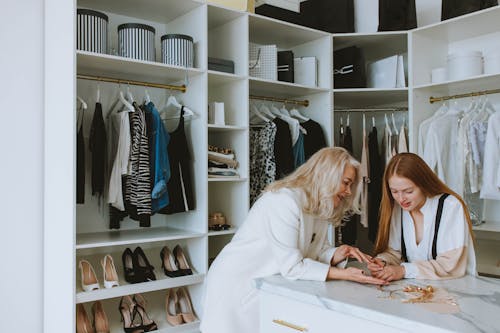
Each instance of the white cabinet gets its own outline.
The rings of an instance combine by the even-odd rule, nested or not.
[[[410,123],[414,130],[410,132],[411,138],[411,150],[416,151],[418,128],[421,122],[434,114],[443,103],[430,103],[430,97],[451,96],[498,89],[500,74],[484,74],[459,80],[454,80],[433,84],[430,75],[432,69],[438,67],[446,67],[447,54],[458,51],[481,51],[484,55],[497,49],[496,42],[500,36],[500,7],[494,7],[485,10],[414,30],[410,32],[411,72],[413,72],[410,97],[411,102]],[[474,228],[476,239],[477,266],[479,273],[499,275],[500,271],[500,221],[499,217],[500,207],[500,202],[493,200],[483,200],[483,207],[479,213],[486,222]],[[449,103],[457,103],[462,107],[467,107],[471,101],[471,97],[456,99]],[[487,96],[497,110],[500,106],[500,98],[496,93]]]

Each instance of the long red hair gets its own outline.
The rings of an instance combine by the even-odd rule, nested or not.
[[[409,179],[419,188],[426,197],[432,197],[442,194],[447,193],[457,198],[460,202],[464,210],[465,217],[466,217],[470,234],[473,238],[472,225],[468,209],[462,198],[439,179],[436,174],[432,171],[422,158],[415,154],[411,153],[400,153],[393,157],[386,167],[383,178],[382,197],[379,213],[379,228],[374,251],[376,255],[387,250],[388,246],[391,219],[393,210],[395,205],[395,201],[391,193],[388,182],[390,177],[395,175]]]

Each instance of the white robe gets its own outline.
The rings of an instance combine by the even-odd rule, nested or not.
[[[302,192],[283,189],[276,192],[267,192],[258,199],[250,211],[247,218],[232,240],[220,253],[212,264],[206,278],[202,320],[200,329],[204,333],[259,333],[259,320],[258,295],[253,283],[255,278],[279,274],[290,279],[325,281],[335,249],[331,247],[327,239],[328,223],[301,212]]]

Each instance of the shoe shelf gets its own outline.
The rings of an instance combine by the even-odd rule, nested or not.
[[[120,285],[109,289],[104,288],[87,292],[81,290],[76,293],[76,303],[85,303],[100,300],[120,297],[122,296],[139,293],[144,293],[191,285],[202,283],[206,274],[196,274],[172,278],[164,276],[162,272],[157,272],[157,278],[160,274],[160,279],[154,281],[132,284],[130,284],[120,279]]]
[[[103,77],[108,77],[126,80],[126,79],[151,82],[165,84],[172,84],[184,80],[186,76],[190,77],[202,74],[202,70],[194,68],[187,68],[155,62],[132,59],[119,56],[83,51],[77,50],[77,73],[79,74]]]
[[[159,327],[163,327],[158,330],[155,332],[162,333],[190,333],[199,332],[200,321],[199,320],[194,322],[182,324],[183,325],[166,327],[163,326],[165,326],[169,325],[168,323],[160,321],[158,323]]]
[[[209,231],[208,234],[209,237],[212,236],[228,235],[235,234],[237,230],[238,229],[234,227],[228,230],[216,231]]]
[[[77,234],[76,245],[76,250],[123,245],[140,244],[164,241],[203,237],[205,233],[187,231],[185,230],[168,227],[160,227],[158,228],[147,228],[124,230],[113,230],[102,232]]]

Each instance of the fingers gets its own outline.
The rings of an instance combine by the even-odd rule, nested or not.
[[[360,251],[358,248],[354,247],[349,247],[347,250],[347,252],[348,256],[357,259],[359,262],[370,263],[372,262],[372,257]]]
[[[383,279],[381,279],[369,276],[365,276],[362,282],[370,284],[382,285],[386,285],[390,283],[389,282]]]
[[[383,270],[383,266],[381,266],[375,263],[368,263],[367,267],[370,271],[371,273],[372,271],[372,276],[374,272],[379,272]]]

